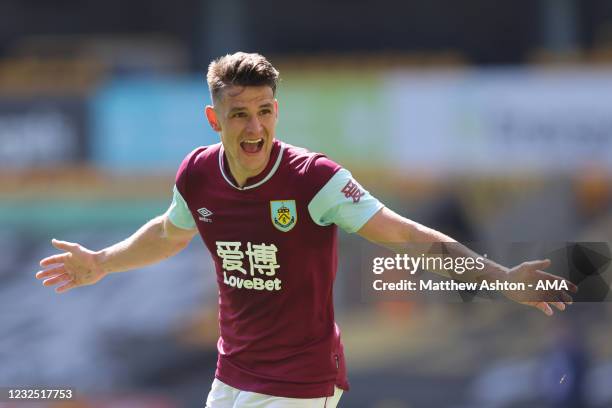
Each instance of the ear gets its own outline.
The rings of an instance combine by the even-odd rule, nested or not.
[[[274,105],[275,117],[277,121],[278,119],[279,111],[278,100],[276,99],[274,99]]]
[[[217,115],[212,105],[207,105],[205,109],[205,113],[209,123],[211,127],[214,131],[219,132],[221,131],[221,127],[218,120]]]

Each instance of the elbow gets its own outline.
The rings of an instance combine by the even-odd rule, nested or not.
[[[178,252],[187,247],[195,234],[195,230],[184,230],[173,225],[168,218],[164,216],[160,216],[160,235],[161,241],[165,244],[164,246],[169,248],[172,255]]]

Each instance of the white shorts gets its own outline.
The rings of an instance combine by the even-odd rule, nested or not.
[[[341,388],[335,387],[334,396],[315,398],[291,398],[272,396],[254,392],[242,391],[226,384],[215,378],[212,384],[211,389],[206,402],[205,408],[335,408],[343,392]]]

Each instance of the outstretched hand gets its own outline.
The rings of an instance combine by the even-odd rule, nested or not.
[[[40,266],[47,269],[39,271],[36,275],[36,279],[43,279],[43,286],[49,286],[58,285],[55,290],[58,293],[62,293],[76,287],[94,284],[103,278],[106,274],[98,264],[95,252],[88,249],[76,243],[74,243],[53,239],[51,242],[54,247],[65,252],[44,258],[40,262]]]
[[[561,311],[565,310],[566,306],[572,304],[573,298],[568,292],[576,293],[578,289],[576,285],[565,279],[543,271],[541,270],[550,267],[551,261],[547,259],[541,260],[525,262],[508,270],[507,277],[508,282],[524,283],[526,288],[522,290],[513,291],[509,290],[501,292],[508,298],[519,303],[534,307],[540,310],[550,317],[553,313],[552,305]],[[545,289],[536,289],[543,285]]]

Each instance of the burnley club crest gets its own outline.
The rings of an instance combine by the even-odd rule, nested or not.
[[[295,200],[277,200],[275,201],[270,201],[271,219],[274,227],[283,232],[288,232],[294,227],[297,221],[297,212],[295,202]]]

